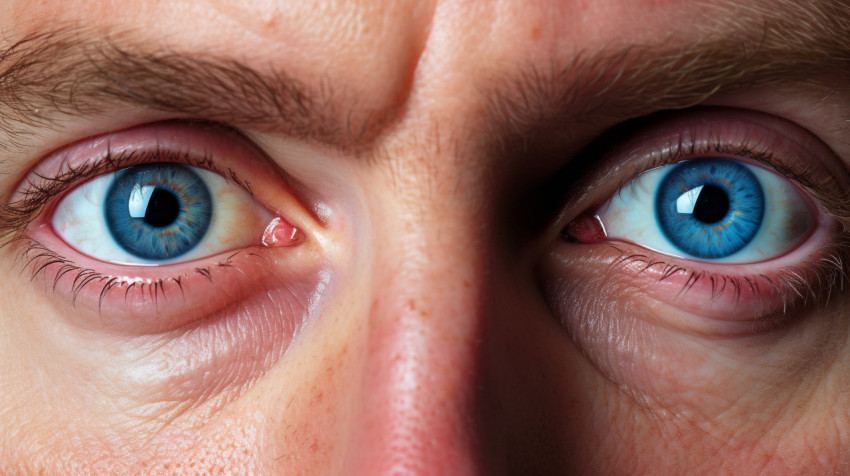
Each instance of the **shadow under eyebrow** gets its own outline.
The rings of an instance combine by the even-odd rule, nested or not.
[[[111,39],[87,40],[93,34],[72,27],[26,37],[0,52],[0,128],[13,142],[22,125],[48,126],[56,115],[92,115],[101,113],[118,104],[140,105],[157,110],[210,121],[237,124],[264,130],[275,130],[300,139],[309,139],[340,146],[356,144],[365,137],[365,130],[357,130],[352,123],[353,112],[341,113],[329,84],[307,85],[277,69],[263,73],[233,59],[146,48],[127,42],[121,45],[114,34]]]

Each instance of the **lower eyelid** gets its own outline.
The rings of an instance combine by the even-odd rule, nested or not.
[[[548,271],[555,276],[568,276],[576,274],[572,269],[578,263],[584,263],[577,269],[603,269],[604,282],[621,285],[638,291],[636,295],[643,296],[701,318],[699,324],[720,333],[751,332],[756,325],[778,324],[797,307],[815,305],[826,299],[833,286],[840,282],[848,262],[845,251],[849,238],[839,233],[838,223],[830,217],[823,217],[822,221],[807,241],[785,256],[767,262],[743,265],[706,263],[663,256],[636,245],[623,242],[575,243],[560,241],[554,253],[555,268]],[[687,325],[682,322],[670,325]]]
[[[169,413],[216,399],[232,400],[284,355],[321,303],[331,275],[324,265],[280,250],[251,250],[232,257],[228,266],[208,265],[208,274],[192,273],[181,282],[185,292],[180,292],[174,279],[163,279],[164,285],[157,289],[148,283],[115,287],[101,304],[97,304],[102,283],[95,282],[80,291],[72,308],[67,293],[47,293],[62,319],[49,325],[63,325],[98,343],[93,350],[103,357],[92,371],[107,383],[107,390],[134,399],[145,412],[138,421],[149,421],[150,409],[164,403],[161,411]],[[62,267],[52,263],[34,280],[44,288],[50,288]],[[73,286],[74,272],[59,280],[57,287]],[[38,244],[32,243],[30,253],[38,253]],[[37,265],[42,261],[37,259],[32,264]]]
[[[324,265],[315,252],[302,245],[288,248],[269,248],[255,246],[214,256],[195,262],[153,267],[131,267],[105,264],[74,253],[73,259],[65,257],[52,250],[62,249],[61,239],[42,229],[23,247],[23,261],[37,286],[73,325],[99,331],[108,331],[131,335],[163,333],[234,312],[234,308],[277,294],[279,300],[264,305],[280,308],[282,319],[301,321],[307,317],[306,303],[315,301],[314,295],[325,277]]]

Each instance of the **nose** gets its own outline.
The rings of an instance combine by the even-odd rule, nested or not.
[[[476,474],[480,468],[473,418],[482,336],[488,316],[487,266],[488,246],[481,241],[486,237],[479,218],[472,211],[444,196],[445,202],[415,198],[395,202],[396,211],[378,227],[384,231],[377,241],[362,390],[354,456],[356,474]]]

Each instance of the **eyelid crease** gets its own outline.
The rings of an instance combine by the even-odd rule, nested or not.
[[[850,272],[850,180],[842,161],[829,147],[803,128],[776,117],[756,112],[723,108],[698,108],[690,111],[663,113],[619,126],[609,132],[583,154],[591,161],[583,178],[566,192],[576,194],[577,199],[568,196],[564,210],[558,220],[560,251],[570,263],[587,253],[608,264],[612,276],[640,289],[659,300],[704,317],[713,316],[712,321],[737,320],[725,329],[731,333],[750,332],[752,326],[777,325],[802,308],[825,305],[834,294],[844,291]],[[729,265],[693,261],[689,259],[664,256],[632,242],[596,240],[585,231],[586,241],[573,239],[576,231],[569,228],[578,218],[591,216],[616,193],[645,171],[698,157],[724,157],[753,163],[776,173],[797,186],[820,211],[819,227],[806,241],[786,255],[760,263]]]
[[[210,155],[198,156],[188,152],[179,154],[173,151],[165,151],[159,149],[123,152],[115,155],[111,153],[94,162],[87,162],[78,166],[68,166],[59,175],[52,177],[36,174],[34,180],[28,178],[20,193],[23,197],[7,205],[0,206],[0,243],[5,244],[5,240],[19,236],[23,231],[47,206],[50,201],[62,193],[71,189],[82,180],[92,178],[123,168],[144,163],[161,162],[177,162],[211,170],[244,189],[253,196],[250,184],[239,179],[237,174],[230,168],[226,174],[217,169]]]
[[[611,150],[603,150],[605,165],[624,161],[635,162],[627,166],[633,173],[618,178],[615,190],[620,190],[643,171],[689,159],[708,156],[719,156],[757,163],[796,183],[829,215],[839,221],[844,229],[850,229],[850,178],[847,171],[831,149],[799,126],[789,124],[782,119],[757,112],[715,107],[703,107],[684,112],[666,112],[653,117],[640,119],[637,128],[629,130],[632,125],[626,125],[625,139]],[[648,128],[653,128],[651,133],[641,134]],[[648,155],[648,160],[640,157]]]
[[[51,174],[39,171],[38,166],[31,171],[13,194],[10,203],[0,205],[0,248],[22,237],[25,230],[48,206],[52,200],[86,180],[130,166],[156,162],[172,162],[181,163],[209,170],[220,175],[227,181],[245,190],[249,195],[254,196],[251,183],[240,178],[237,172],[229,167],[223,169],[217,165],[213,153],[206,149],[202,152],[187,150],[176,150],[158,145],[152,148],[128,149],[114,150],[108,141],[104,152],[97,157],[91,157],[79,164],[75,165],[65,158],[56,166],[56,171]]]

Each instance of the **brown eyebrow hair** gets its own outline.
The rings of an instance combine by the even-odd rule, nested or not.
[[[332,144],[349,144],[360,139],[365,131],[352,128],[352,113],[340,114],[329,84],[308,85],[275,68],[263,73],[234,59],[196,53],[188,54],[136,45],[113,33],[105,39],[87,41],[82,38],[97,37],[94,33],[76,28],[66,28],[35,34],[19,40],[0,53],[0,129],[12,140],[21,131],[19,125],[49,126],[53,115],[91,115],[101,113],[116,104],[138,105],[195,119],[242,125],[264,130],[277,130],[298,138],[308,138]]]
[[[506,78],[495,78],[482,88],[488,100],[488,117],[496,118],[495,134],[522,135],[530,131],[575,125],[600,124],[611,117],[617,122],[662,110],[687,108],[702,103],[717,94],[770,85],[812,82],[831,88],[843,87],[843,92],[850,91],[850,83],[844,79],[850,76],[850,2],[829,0],[805,2],[785,0],[767,6],[754,2],[741,5],[726,4],[718,8],[717,16],[725,20],[697,32],[697,41],[671,36],[660,45],[631,45],[619,48],[606,47],[594,52],[584,51],[568,59],[566,63],[552,63],[547,70],[531,65]],[[840,79],[845,84],[824,84],[817,80],[825,78]]]
[[[283,132],[290,136],[343,146],[359,145],[377,136],[380,127],[393,119],[375,111],[341,110],[341,95],[326,82],[308,85],[270,65],[264,73],[235,59],[200,53],[185,53],[134,43],[119,33],[102,34],[77,27],[66,27],[25,37],[0,52],[0,130],[7,138],[0,141],[0,150],[16,143],[16,137],[26,131],[20,125],[49,126],[57,114],[70,116],[99,114],[118,104],[137,105],[189,118]],[[502,135],[520,135],[535,129],[595,123],[612,117],[625,119],[664,109],[675,109],[697,104],[717,93],[758,85],[807,79],[819,74],[847,74],[850,69],[850,5],[845,1],[783,1],[778,6],[740,5],[722,7],[718,15],[734,19],[698,33],[699,41],[676,47],[656,45],[609,48],[578,54],[564,64],[553,63],[547,71],[534,66],[519,69],[521,73],[481,84],[482,94],[488,98],[484,140],[498,141]]]
[[[746,4],[717,7],[723,21],[696,33],[697,40],[670,38],[665,44],[611,47],[572,56],[565,64],[554,61],[549,69],[529,64],[518,73],[478,84],[486,100],[483,122],[471,126],[483,128],[477,138],[502,154],[515,147],[528,151],[527,143],[539,133],[568,141],[574,125],[602,127],[664,109],[676,109],[696,105],[716,94],[754,86],[812,80],[818,76],[850,76],[850,4],[846,0],[801,2],[782,0],[773,5]],[[376,138],[395,117],[378,111],[343,110],[344,92],[330,86],[330,79],[319,84],[305,84],[272,64],[263,72],[233,58],[203,53],[171,51],[159,45],[134,42],[119,32],[99,32],[79,27],[57,28],[25,37],[0,50],[0,137],[0,151],[16,146],[32,127],[51,127],[60,116],[95,115],[126,104],[168,112],[180,117],[279,132],[355,150]],[[0,236],[10,220],[0,217]],[[514,71],[504,64],[501,71]]]

